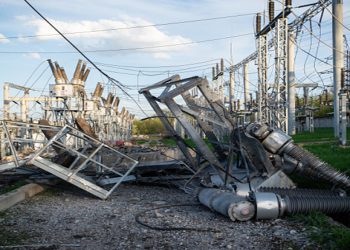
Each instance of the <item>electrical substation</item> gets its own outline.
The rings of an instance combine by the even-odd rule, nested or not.
[[[4,103],[0,131],[2,160],[0,166],[1,174],[15,173],[19,175],[23,174],[32,182],[42,181],[46,183],[67,182],[105,201],[123,183],[131,183],[175,186],[184,191],[184,196],[190,196],[201,204],[233,221],[267,220],[299,214],[306,214],[313,210],[329,214],[344,214],[350,212],[350,180],[347,174],[335,169],[332,162],[325,162],[293,141],[292,136],[308,130],[312,135],[320,123],[331,123],[339,147],[347,147],[347,131],[349,108],[350,64],[349,45],[343,31],[343,2],[339,0],[321,0],[303,7],[305,11],[300,15],[296,15],[291,0],[283,2],[268,0],[268,14],[257,13],[254,18],[254,33],[257,50],[238,63],[233,64],[232,55],[229,66],[223,59],[211,68],[212,77],[198,77],[181,78],[181,74],[175,74],[153,84],[139,89],[139,94],[144,97],[178,147],[169,149],[151,149],[137,146],[133,140],[140,138],[133,133],[135,114],[122,105],[119,82],[111,78],[110,83],[114,90],[106,93],[105,84],[98,82],[93,93],[89,94],[85,88],[92,67],[97,66],[88,61],[79,60],[71,80],[59,62],[47,60],[55,81],[46,86],[49,94],[33,97],[31,88],[5,82],[3,94]],[[296,51],[307,52],[301,48],[298,40],[306,32],[320,40],[306,24],[313,22],[321,22],[323,13],[330,10],[333,20],[332,37],[330,69],[316,74],[333,76],[330,85],[296,79],[295,69]],[[297,175],[333,185],[333,189],[301,189],[290,175]],[[317,121],[314,114],[324,107],[334,109],[327,120]],[[34,104],[41,109],[41,119],[31,118],[31,108]],[[10,96],[11,88],[23,93],[24,97]],[[258,80],[253,83],[248,79],[254,70]],[[14,113],[12,104],[19,104],[20,114]],[[240,100],[237,96],[238,84],[241,88]],[[164,106],[171,115],[172,121],[164,111]],[[191,140],[195,146],[189,144],[185,137]]]

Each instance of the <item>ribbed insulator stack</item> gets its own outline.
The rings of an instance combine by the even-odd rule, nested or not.
[[[292,0],[286,0],[285,3],[286,8],[287,7],[291,7],[292,3]]]
[[[350,211],[350,197],[322,196],[287,196],[283,199],[286,205],[286,209],[285,214],[290,215],[301,214],[305,214],[312,210],[316,210],[325,213],[344,213]]]
[[[327,190],[311,189],[307,189],[297,188],[293,189],[287,188],[267,187],[263,187],[258,190],[258,192],[271,193],[277,194],[281,196],[282,197],[284,197],[288,195],[308,196],[312,195],[313,196],[340,196],[339,192],[335,190]]]
[[[259,12],[256,17],[256,32],[257,34],[260,33],[261,29],[261,16]]]
[[[275,5],[274,0],[270,0],[269,3],[269,9],[268,7],[269,11],[269,22],[271,22],[274,18]]]
[[[291,143],[284,149],[284,153],[293,158],[299,161],[303,164],[303,167],[297,169],[296,173],[303,176],[317,180],[328,182],[330,182],[334,184],[339,185],[347,189],[350,189],[350,180],[346,175],[341,173],[322,161],[320,159],[304,149],[295,145]]]

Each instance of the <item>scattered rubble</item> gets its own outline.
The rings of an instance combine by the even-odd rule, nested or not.
[[[122,184],[107,200],[102,201],[86,194],[76,193],[80,190],[72,186],[69,191],[51,190],[38,195],[10,209],[1,219],[0,225],[4,225],[5,230],[10,231],[9,237],[16,239],[23,237],[15,245],[34,245],[29,249],[40,249],[40,245],[50,244],[55,245],[56,249],[226,249],[296,249],[300,250],[318,246],[313,245],[307,238],[309,231],[305,230],[305,225],[296,223],[281,219],[261,221],[233,222],[226,217],[216,213],[202,205],[162,208],[142,215],[141,219],[149,225],[165,227],[194,227],[215,230],[219,228],[220,232],[206,231],[171,230],[167,231],[150,229],[135,222],[135,217],[137,213],[156,207],[153,203],[162,200],[169,204],[192,204],[196,202],[192,197],[184,194],[181,190],[154,186]],[[140,199],[137,203],[129,203],[130,197],[136,197]],[[5,240],[0,245],[12,245],[10,240]]]

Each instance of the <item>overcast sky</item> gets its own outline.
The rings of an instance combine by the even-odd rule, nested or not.
[[[213,0],[199,1],[163,0],[143,1],[139,0],[117,1],[102,0],[98,1],[84,0],[29,0],[31,4],[95,63],[108,74],[128,87],[127,92],[138,101],[149,115],[154,113],[143,98],[138,95],[138,89],[156,82],[176,73],[180,74],[181,78],[193,76],[211,76],[211,69],[221,58],[225,58],[225,66],[229,67],[230,57],[230,43],[233,43],[233,61],[237,63],[255,51],[255,39],[253,33],[253,23],[254,13],[263,12],[267,5],[267,0]],[[22,0],[0,0],[1,21],[0,26],[0,52],[1,56],[0,67],[0,88],[3,88],[3,82],[9,82],[39,90],[31,95],[35,96],[40,95],[47,83],[54,84],[52,74],[45,59],[56,61],[66,70],[69,80],[73,76],[78,59],[85,59],[79,54]],[[305,33],[301,46],[311,53],[323,53],[323,58],[332,51],[324,45],[310,40],[310,36]],[[321,30],[317,24],[319,17],[311,25],[316,36],[326,32],[322,37],[326,43],[331,45],[330,26],[330,14],[325,12],[322,21],[325,27]],[[305,76],[310,75],[317,65],[322,69],[328,66],[302,56],[303,52],[298,52],[301,58],[299,64]],[[93,92],[98,81],[108,84],[108,80],[95,70],[92,70],[86,85],[87,93]],[[122,100],[120,108],[124,106],[139,117],[145,117],[131,100],[117,90],[117,94]],[[252,92],[256,83],[256,67],[252,61],[250,67],[252,86]],[[344,24],[349,24],[348,13],[350,6],[349,2],[344,0]],[[293,7],[315,2],[315,0],[293,0]],[[40,108],[32,109],[33,117],[40,117]],[[310,7],[294,9],[297,16]],[[276,15],[283,6],[276,1]],[[305,60],[310,67],[314,64],[312,69],[307,72]],[[11,96],[15,96],[18,90],[11,90]],[[108,87],[105,87],[104,96],[108,94]],[[290,22],[295,19],[294,15],[290,15]],[[344,28],[344,34],[349,34],[348,30]],[[48,86],[42,94],[47,94]],[[1,95],[0,102],[4,103]],[[136,26],[150,26],[141,28]],[[227,73],[224,78],[229,79]],[[302,75],[299,80],[304,81]],[[201,19],[213,19],[204,21]],[[320,51],[323,45],[324,50]]]

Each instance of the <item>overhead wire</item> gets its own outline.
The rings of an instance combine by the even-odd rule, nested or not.
[[[132,48],[110,49],[100,50],[90,50],[80,51],[80,50],[76,52],[74,51],[42,51],[32,52],[30,53],[47,54],[58,53],[62,54],[89,53],[113,52],[125,51],[136,50],[142,50],[159,48],[170,47],[180,46],[193,44],[210,42],[228,39],[233,38],[241,37],[251,35],[254,33],[244,33],[246,34],[241,34],[233,36],[223,37],[210,39],[191,42],[172,44],[153,46],[142,47]],[[26,53],[28,52],[18,51],[0,51],[0,53],[5,54],[19,54]],[[96,64],[91,61],[90,63],[93,65],[97,67]],[[69,42],[71,45],[75,47],[75,45],[71,42]],[[65,37],[66,41],[69,39]],[[27,3],[27,0],[23,0],[26,1]]]
[[[320,2],[324,7],[324,9],[325,9],[331,14],[334,19],[336,19],[336,21],[340,24],[346,29],[350,31],[350,29],[346,26],[332,13],[324,3],[323,0],[319,0]]]
[[[111,67],[114,66],[122,67],[139,68],[166,68],[179,67],[193,65],[199,64],[203,64],[209,62],[218,61],[221,59],[219,58],[220,59],[215,59],[199,62],[185,64],[175,65],[169,65],[163,66],[165,65],[159,66],[139,66],[123,65],[107,64],[96,62],[95,63],[95,64],[100,65],[107,66],[107,65]]]
[[[325,45],[333,50],[334,50],[346,56],[350,56],[350,55],[347,54],[341,51],[326,43],[320,39],[311,31],[306,27],[304,23],[302,23],[302,24],[309,33],[311,34],[318,40]],[[292,11],[291,13],[301,22],[301,21],[297,15]],[[336,67],[335,65],[334,67]]]
[[[43,63],[47,62],[47,60],[45,60],[41,62],[34,70],[24,84],[23,87],[25,87],[28,83],[35,73],[40,67],[40,66],[44,64]],[[29,88],[30,89],[31,89],[44,73],[47,69],[49,67],[46,67],[42,73],[40,75],[33,83]],[[18,91],[14,97],[13,98],[17,97],[18,95],[21,91],[22,90],[18,90]],[[5,112],[4,107],[0,109],[0,112]],[[14,107],[16,105],[15,103],[10,106],[10,109]],[[24,96],[21,98],[25,98]]]
[[[88,33],[104,32],[113,31],[124,30],[142,28],[156,27],[163,26],[181,24],[192,23],[197,22],[208,21],[232,18],[245,16],[254,15],[257,13],[246,13],[244,14],[234,15],[219,17],[208,18],[202,19],[189,20],[185,21],[172,22],[160,24],[154,24],[137,26],[108,29],[97,30],[85,31],[67,32],[62,34],[67,35],[83,34]],[[40,35],[17,36],[1,38],[0,39],[14,39],[33,38],[37,37],[54,36],[59,36],[60,34],[44,34]]]
[[[142,107],[138,104],[136,100],[131,96],[129,94],[125,89],[124,91],[125,86],[117,80],[113,78],[112,78],[104,72],[96,65],[82,52],[67,38],[53,25],[39,12],[26,0],[24,0],[38,15],[42,18],[57,32],[75,49],[88,61],[102,74],[116,86],[127,96],[131,98],[140,109],[142,111],[143,111]],[[148,115],[144,112],[145,115],[147,116]]]

